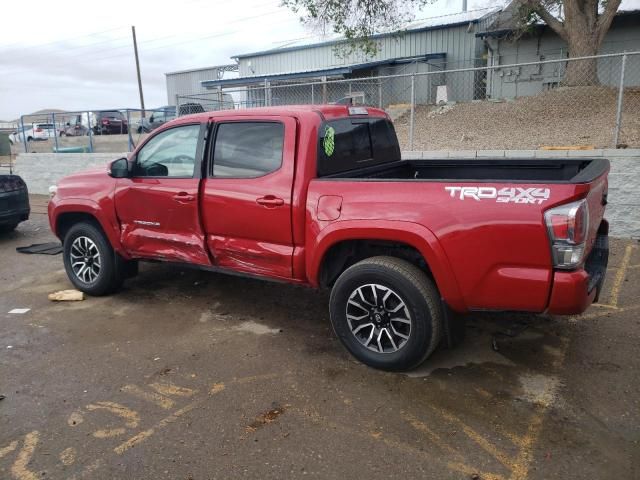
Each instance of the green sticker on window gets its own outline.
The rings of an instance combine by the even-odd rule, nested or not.
[[[324,138],[323,142],[323,146],[326,156],[330,156],[334,153],[335,147],[335,130],[332,126],[327,126],[325,130]]]

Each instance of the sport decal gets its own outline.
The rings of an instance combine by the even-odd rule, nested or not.
[[[450,198],[459,198],[460,200],[471,199],[478,201],[485,199],[495,199],[496,202],[501,203],[532,204],[541,204],[550,197],[550,189],[546,188],[531,188],[509,187],[502,188],[498,190],[494,187],[464,186],[445,186],[445,190],[450,193]]]

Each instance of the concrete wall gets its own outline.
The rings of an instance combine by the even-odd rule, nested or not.
[[[640,150],[547,151],[537,150],[523,151],[445,151],[403,152],[403,159],[456,158],[518,157],[527,158],[552,158],[588,156],[603,156],[611,160],[611,172],[609,178],[609,203],[606,215],[610,222],[612,235],[626,237],[640,237],[640,194],[638,182],[640,175]],[[126,155],[125,151],[121,154],[48,154],[21,154],[17,156],[15,172],[26,180],[30,193],[41,194],[48,194],[48,188],[64,176],[98,166],[106,166],[107,162]]]
[[[41,153],[24,153],[17,156],[15,163],[15,173],[21,176],[27,184],[30,193],[37,194],[48,194],[49,187],[65,176],[91,168],[102,166],[115,159],[128,156],[128,152],[120,153],[65,154]]]
[[[634,149],[622,150],[602,149],[600,150],[570,151],[523,150],[503,150],[419,151],[405,151],[402,155],[404,159],[440,159],[447,158],[458,159],[511,157],[512,158],[533,158],[604,157],[609,159],[611,163],[611,168],[609,176],[609,202],[606,212],[606,217],[610,223],[612,236],[640,238],[640,185],[638,181],[640,177],[640,149]]]

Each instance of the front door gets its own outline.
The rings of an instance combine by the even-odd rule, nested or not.
[[[291,118],[285,118],[264,116],[259,118],[227,117],[215,125],[215,134],[208,174],[204,185],[202,202],[204,227],[209,247],[217,266],[254,274],[291,279],[293,247],[291,218],[292,186],[293,182],[296,138],[296,122]]]
[[[210,264],[200,223],[199,212],[198,192],[201,179],[200,170],[204,129],[198,124],[178,126],[162,131],[148,140],[136,154],[131,178],[120,179],[117,184],[115,195],[116,212],[121,225],[121,241],[126,251],[134,257],[208,265]]]

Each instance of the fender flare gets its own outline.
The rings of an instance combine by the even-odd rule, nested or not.
[[[443,300],[453,309],[457,311],[463,311],[467,310],[452,268],[444,250],[435,235],[428,228],[414,222],[398,221],[345,220],[334,222],[318,232],[305,251],[314,253],[307,256],[306,263],[307,278],[310,284],[316,288],[319,284],[319,276],[321,264],[328,250],[339,242],[353,240],[382,240],[403,243],[416,249],[423,257],[427,263],[432,273]]]
[[[50,202],[49,208],[50,226],[55,235],[60,238],[58,230],[58,222],[61,215],[68,213],[82,213],[91,215],[100,225],[113,249],[124,258],[129,259],[129,255],[126,252],[120,240],[120,228],[114,210],[111,215],[105,209],[105,208],[92,200],[81,198],[64,198],[66,199]]]

